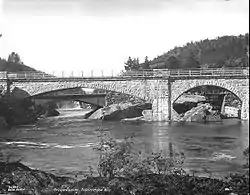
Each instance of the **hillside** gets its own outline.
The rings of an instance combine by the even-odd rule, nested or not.
[[[249,66],[248,62],[249,40],[249,35],[248,33],[244,35],[234,36],[225,36],[210,40],[208,39],[196,42],[192,42],[188,43],[182,47],[176,47],[166,53],[155,58],[149,62],[150,69],[174,69],[197,68],[207,67],[211,68],[232,67],[242,67]],[[145,65],[140,63],[140,69]]]
[[[23,64],[17,63],[12,61],[8,61],[4,59],[1,59],[0,57],[0,71],[18,72],[23,71],[38,71],[30,67]]]

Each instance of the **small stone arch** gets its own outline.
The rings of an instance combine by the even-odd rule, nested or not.
[[[172,85],[172,91],[173,91],[171,100],[172,110],[174,114],[175,112],[173,108],[173,104],[178,97],[179,97],[185,92],[193,88],[199,87],[200,86],[209,85],[219,87],[224,89],[234,94],[239,98],[242,103],[241,115],[242,119],[248,119],[249,117],[249,89],[248,91],[249,84],[247,85],[243,85],[247,82],[250,82],[245,79],[240,80],[228,79],[199,79],[195,80],[175,81]]]
[[[178,90],[175,91],[172,96],[172,103],[186,91],[191,90],[189,89],[195,88],[200,86],[209,85],[223,88],[224,89],[231,92],[237,96],[242,102],[244,98],[244,94],[242,94],[242,92],[240,88],[236,87],[235,86],[232,82],[228,82],[228,80],[222,80],[224,81],[212,79],[214,80],[194,80],[196,81],[190,80],[186,80],[185,83],[182,83],[182,89]],[[174,89],[176,85],[180,84],[176,82],[177,83],[173,83],[173,87],[172,88]]]
[[[196,86],[192,88],[188,89],[181,94],[177,97],[176,98],[173,102],[173,103],[178,99],[185,93],[193,89],[204,86],[208,86],[217,87],[222,89],[231,93],[236,97],[237,97],[238,99],[241,103],[242,105],[242,99],[240,99],[240,97],[238,97],[238,95],[231,91],[225,88],[219,86],[211,85],[202,85],[200,86]]]

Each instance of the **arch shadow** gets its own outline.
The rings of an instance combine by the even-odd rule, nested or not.
[[[242,101],[238,95],[231,91],[227,89],[220,86],[212,85],[199,85],[201,86],[196,86],[189,89],[180,94],[173,102],[174,103],[184,94],[189,92],[193,90],[204,86],[208,86],[216,88],[219,88],[225,90],[225,91],[230,93],[234,95],[241,103],[242,105]]]
[[[230,101],[230,105],[232,108],[231,104],[233,104],[238,105],[234,108],[238,108],[238,117],[241,118],[241,116],[239,113],[242,109],[243,102],[238,95],[231,91],[227,89],[220,86],[212,85],[199,85],[201,86],[196,86],[189,89],[180,94],[173,102],[172,105],[174,110],[179,114],[187,112],[190,108],[196,107],[199,102],[209,103],[213,103],[213,107],[214,105],[216,110],[222,109],[223,102],[225,106],[225,102]],[[178,99],[185,95],[185,94],[190,95],[200,95],[193,98],[194,101],[189,104],[185,104],[185,106],[182,104],[184,104],[184,100],[183,103],[177,103]],[[219,99],[214,99],[213,102],[211,97],[216,97]],[[233,101],[236,100],[236,102],[231,102],[232,101]],[[177,104],[181,104],[184,106],[179,105]],[[228,95],[224,98],[224,97],[225,95]]]
[[[111,93],[119,94],[123,97],[136,102],[145,102],[147,101],[139,97],[129,94],[116,91],[106,89],[96,88],[87,88],[86,86],[86,89],[90,89],[93,90],[93,93],[90,94],[92,94],[107,93],[106,98],[108,98],[110,92]],[[84,92],[84,87],[73,87],[71,88],[64,88],[48,91],[42,93],[36,94],[28,97],[26,98],[31,99],[40,96],[47,95],[51,94],[51,95],[58,92],[72,90],[79,89],[83,89],[82,92]],[[75,101],[83,102],[84,103],[91,104],[93,103],[83,101],[81,100],[76,100]],[[89,94],[85,92],[80,94]],[[71,94],[70,92],[69,94]]]

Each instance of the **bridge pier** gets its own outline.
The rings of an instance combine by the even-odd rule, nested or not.
[[[155,121],[177,121],[179,119],[179,115],[178,114],[173,108],[172,100],[170,103],[168,97],[166,98],[159,98],[154,100],[152,106],[152,120]]]
[[[4,90],[2,91],[5,91],[6,96],[8,96],[9,97],[11,93],[11,85],[14,83],[8,78],[4,81],[0,81],[0,87],[1,85]]]
[[[7,97],[9,97],[11,93],[11,84],[13,83],[8,77],[6,81],[7,85],[7,88],[6,93]]]
[[[158,98],[154,100],[152,106],[153,119],[151,120],[156,121],[167,121],[169,120],[168,111],[169,110],[168,107],[168,98]]]
[[[240,116],[241,114],[241,119],[245,120],[249,120],[249,96],[246,96],[246,97],[245,101],[244,99],[242,103],[241,113]]]
[[[168,120],[171,121],[171,115],[172,105],[171,101],[172,93],[171,82],[171,78],[169,75],[168,80]]]

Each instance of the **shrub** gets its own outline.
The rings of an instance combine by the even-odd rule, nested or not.
[[[243,152],[243,154],[246,160],[246,164],[243,166],[248,169],[249,169],[249,145]]]
[[[177,153],[173,153],[168,157],[164,156],[161,152],[148,155],[136,150],[133,146],[134,146],[134,137],[126,137],[123,141],[119,142],[112,138],[105,136],[101,136],[100,144],[94,149],[100,152],[100,157],[98,167],[98,172],[101,177],[105,177],[111,179],[115,177],[135,177],[139,175],[158,174],[186,174],[181,168],[181,166],[184,161],[184,156]]]

